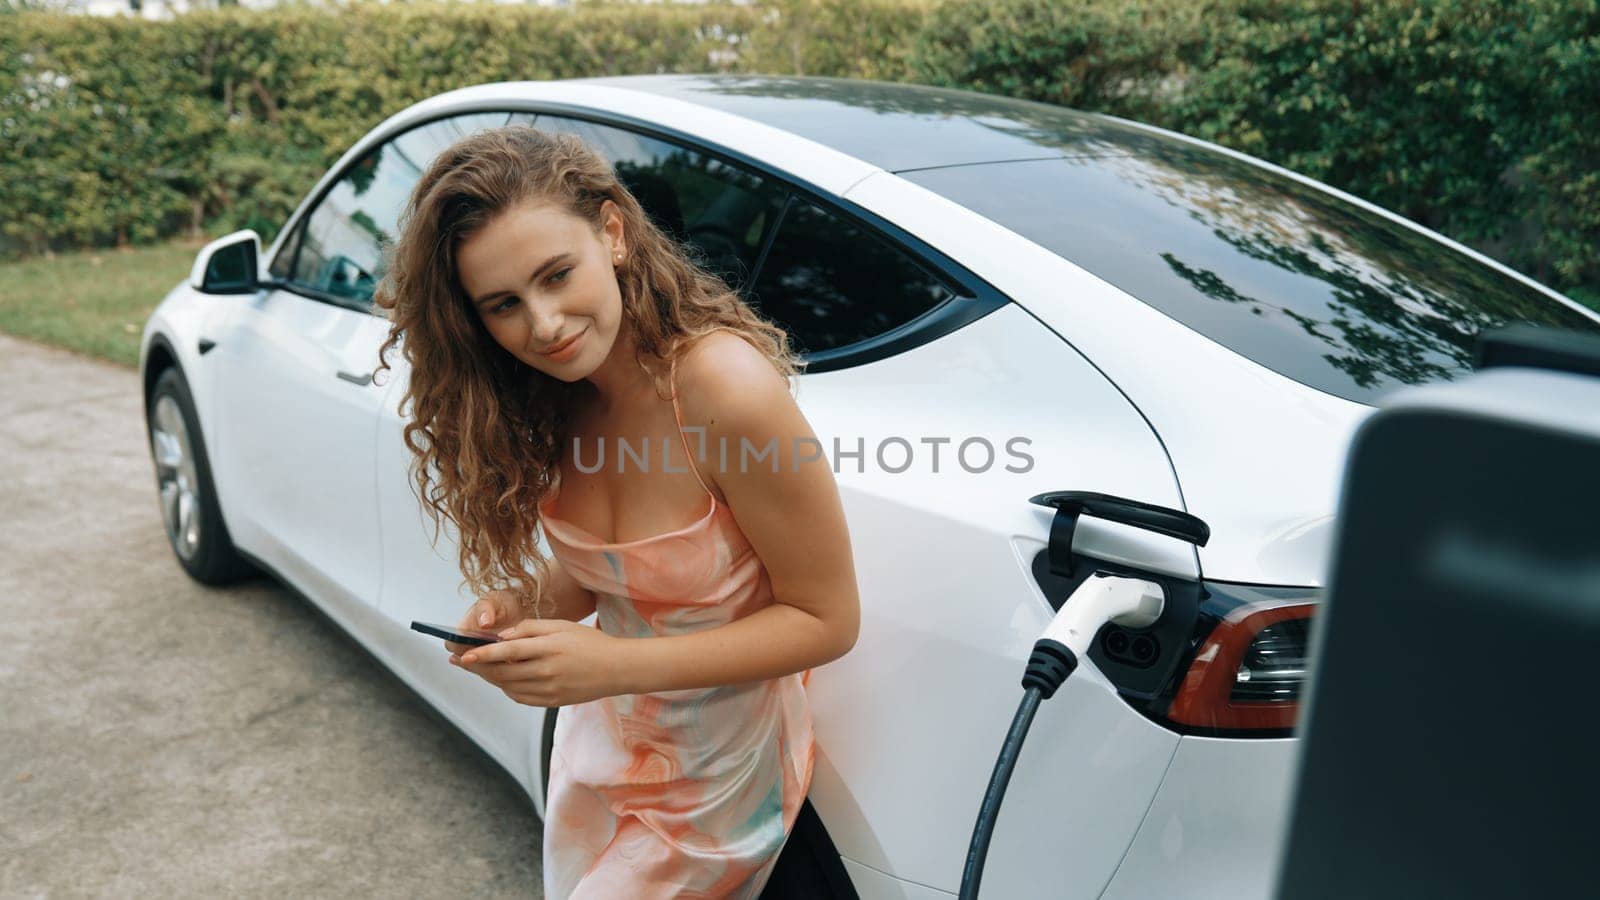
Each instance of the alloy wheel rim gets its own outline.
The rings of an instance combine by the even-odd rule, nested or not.
[[[201,538],[199,500],[199,481],[189,434],[177,402],[171,394],[163,394],[156,402],[151,431],[152,451],[156,467],[162,515],[169,540],[180,557],[186,561],[191,560],[197,552]]]

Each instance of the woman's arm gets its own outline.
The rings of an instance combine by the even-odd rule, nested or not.
[[[540,611],[543,618],[576,621],[581,620],[596,612],[596,598],[593,592],[580,584],[565,569],[557,558],[552,556],[548,559],[551,577],[540,596]]]
[[[775,603],[726,625],[688,634],[629,640],[625,643],[624,694],[697,688],[770,679],[816,667],[840,657],[853,648],[859,629],[859,598],[847,525],[830,462],[782,379],[762,354],[736,335],[719,332],[700,340],[677,365],[685,423],[706,422],[705,461],[696,461],[703,477],[717,484],[770,577]],[[748,442],[754,456],[775,440],[775,455],[741,466],[741,442]],[[723,469],[719,449],[726,441],[728,465]]]

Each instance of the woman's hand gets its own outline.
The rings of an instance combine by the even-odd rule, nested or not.
[[[475,630],[498,631],[514,624],[521,616],[522,611],[519,598],[513,591],[503,589],[490,591],[472,605],[457,625],[457,629],[467,631]],[[456,657],[472,649],[472,645],[466,645],[446,640],[445,647]]]
[[[502,631],[502,642],[469,649],[459,658],[452,656],[451,663],[474,673],[500,688],[512,700],[529,706],[548,707],[566,706],[629,692],[625,679],[624,639],[614,638],[592,627],[561,619],[525,619]]]

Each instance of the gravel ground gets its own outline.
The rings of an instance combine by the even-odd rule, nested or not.
[[[162,532],[135,371],[0,335],[0,449],[9,463],[0,479],[0,636],[10,648],[0,672],[0,896],[164,896],[539,896],[541,827],[522,791],[497,766],[300,597],[275,582],[261,580],[221,590],[195,584],[178,566]]]

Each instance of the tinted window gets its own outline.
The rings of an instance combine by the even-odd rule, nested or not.
[[[1303,384],[1368,404],[1395,387],[1452,379],[1470,370],[1475,336],[1483,329],[1517,321],[1597,332],[1594,321],[1516,280],[1398,224],[1286,177],[1205,149],[1179,145],[1140,155],[1001,163],[905,173],[901,176],[923,185],[1042,245],[1223,345]]]
[[[866,229],[797,197],[783,218],[750,298],[763,315],[789,330],[798,349],[814,353],[839,348],[877,336],[906,323],[950,298],[953,293],[907,255]]]
[[[316,292],[368,304],[376,284],[383,276],[383,247],[395,237],[399,216],[416,181],[435,156],[459,138],[476,131],[507,124],[508,113],[498,112],[455,117],[420,126],[369,152],[351,167],[323,198],[307,219],[291,281]],[[294,248],[286,242],[285,251],[292,254]]]
[[[767,232],[782,205],[784,190],[749,171],[682,147],[622,129],[554,116],[539,116],[536,125],[540,130],[573,134],[585,140],[612,164],[618,175],[658,227],[702,255],[699,264],[723,278],[733,289],[744,291]]]

